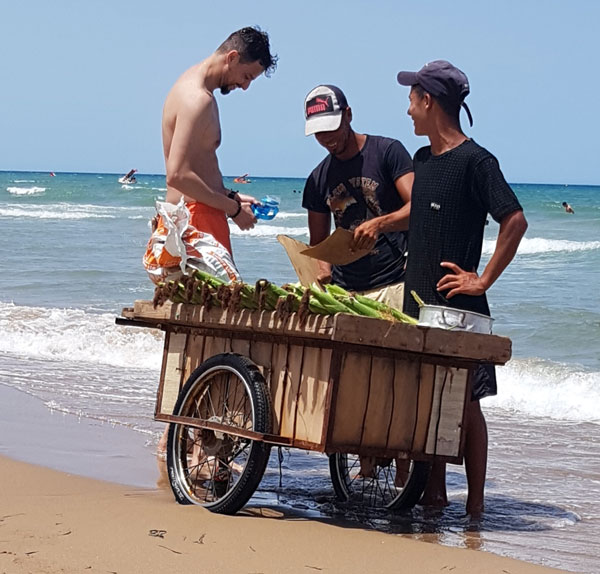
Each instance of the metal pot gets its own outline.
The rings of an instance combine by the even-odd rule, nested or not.
[[[444,306],[424,305],[419,308],[419,325],[439,328],[474,332],[478,333],[491,334],[493,319],[485,315],[478,313]]]

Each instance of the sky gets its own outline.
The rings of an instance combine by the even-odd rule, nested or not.
[[[433,59],[447,59],[467,73],[472,91],[467,100],[475,121],[471,129],[463,112],[461,119],[465,133],[495,154],[509,183],[600,184],[597,141],[600,124],[597,104],[600,86],[598,30],[600,1],[518,0],[487,2],[479,0],[393,0],[306,2],[277,1],[125,0],[3,0],[0,40],[0,170],[126,173],[132,167],[143,173],[164,173],[160,125],[164,98],[181,72],[210,55],[231,32],[247,25],[258,25],[270,35],[272,50],[279,55],[278,70],[269,78],[259,77],[246,92],[237,90],[227,96],[217,95],[222,125],[222,144],[217,153],[223,175],[305,177],[326,154],[313,137],[304,137],[303,101],[306,94],[319,83],[335,84],[344,90],[352,110],[355,131],[400,139],[411,155],[428,140],[414,136],[410,119],[406,114],[409,90],[395,82],[398,70],[416,70]]]

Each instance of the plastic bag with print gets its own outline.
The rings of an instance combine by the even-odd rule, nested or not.
[[[195,269],[204,271],[227,282],[239,281],[241,279],[229,251],[211,235],[197,230],[190,222],[190,213],[183,199],[176,205],[165,202],[156,202],[157,217],[155,226],[143,257],[143,264],[151,279],[155,283],[175,278],[183,274],[188,275]]]

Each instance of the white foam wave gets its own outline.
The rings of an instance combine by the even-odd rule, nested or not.
[[[600,249],[600,241],[590,241],[580,242],[567,240],[536,238],[523,238],[517,252],[521,255],[529,255],[552,252],[567,252],[584,251]],[[483,247],[483,253],[489,255],[493,253],[497,242],[493,240],[484,240]]]
[[[95,219],[99,218],[104,219],[113,219],[119,217],[122,213],[132,212],[139,213],[141,217],[149,217],[154,210],[153,208],[145,207],[127,207],[105,206],[89,204],[79,204],[75,205],[67,203],[58,203],[34,207],[24,204],[13,204],[9,206],[4,206],[0,208],[0,217],[12,217],[19,218],[26,217],[36,219]]]
[[[19,180],[13,180],[13,183],[35,183],[36,180],[26,180],[23,179]]]
[[[10,208],[0,208],[0,217],[26,218],[41,219],[62,219],[73,220],[98,218],[105,219],[115,219],[114,215],[94,213],[78,209],[71,208],[67,211],[60,212],[52,210],[30,209],[12,207]]]
[[[14,195],[31,195],[38,194],[42,193],[46,191],[46,187],[39,187],[35,186],[31,187],[23,187],[11,186],[6,188],[6,191]]]
[[[123,367],[159,369],[161,360],[163,341],[162,332],[150,329],[116,326],[115,315],[87,313],[83,310],[16,306],[12,304],[0,303],[0,352],[26,357],[92,363]]]
[[[291,219],[302,218],[307,219],[307,215],[306,212],[279,212],[276,217],[276,219]]]
[[[264,225],[259,222],[253,229],[242,231],[234,224],[230,226],[231,235],[236,236],[271,237],[275,237],[280,234],[292,236],[308,236],[308,227],[289,227],[269,225]]]
[[[590,372],[571,365],[556,363],[539,359],[515,359],[505,366],[497,368],[498,384],[498,396],[485,399],[484,406],[498,407],[531,416],[562,420],[600,423],[600,372]]]

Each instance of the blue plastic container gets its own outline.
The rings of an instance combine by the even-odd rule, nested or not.
[[[277,214],[279,210],[279,205],[280,201],[279,198],[272,196],[266,196],[260,199],[260,204],[252,204],[251,208],[254,214],[257,219],[268,220],[272,220]]]

